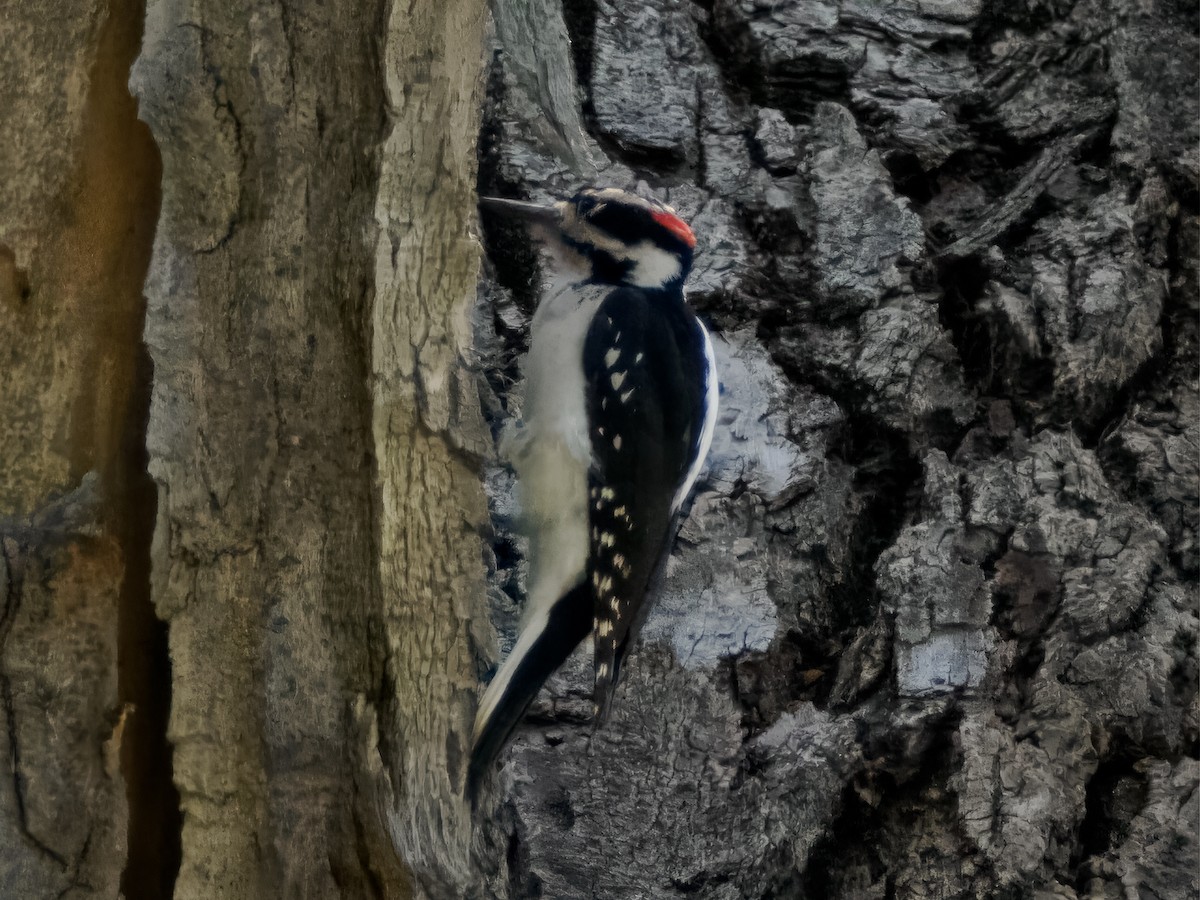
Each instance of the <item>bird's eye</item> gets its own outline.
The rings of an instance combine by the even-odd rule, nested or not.
[[[596,206],[596,199],[590,195],[584,194],[579,194],[575,200],[576,209],[581,214],[585,214],[591,211]]]

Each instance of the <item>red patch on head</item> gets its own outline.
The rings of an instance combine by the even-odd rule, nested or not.
[[[696,242],[695,236],[691,229],[682,219],[671,213],[664,211],[651,211],[652,219],[681,240],[690,248],[694,249]]]

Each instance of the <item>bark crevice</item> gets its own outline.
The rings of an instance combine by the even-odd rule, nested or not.
[[[179,864],[182,821],[179,795],[173,780],[173,749],[166,735],[173,686],[166,622],[157,615],[151,596],[150,549],[157,509],[157,491],[148,471],[147,435],[154,366],[142,337],[147,309],[143,290],[160,209],[161,160],[148,126],[138,119],[137,104],[128,88],[129,74],[140,49],[145,15],[145,0],[120,0],[111,4],[100,33],[85,118],[86,149],[82,168],[86,191],[107,190],[97,198],[118,251],[108,273],[109,319],[100,351],[120,374],[120,392],[108,422],[97,416],[91,441],[100,443],[91,462],[100,472],[106,503],[106,526],[118,541],[123,563],[117,606],[117,690],[124,720],[116,734],[127,805],[126,856],[121,876],[121,892],[131,900],[171,896]]]

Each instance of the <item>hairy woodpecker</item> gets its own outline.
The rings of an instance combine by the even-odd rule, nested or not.
[[[585,189],[570,199],[547,206],[483,197],[481,206],[527,219],[565,269],[533,317],[522,427],[513,428],[501,444],[516,470],[523,525],[530,538],[528,597],[519,639],[481,697],[475,724],[467,790],[471,797],[545,680],[589,633],[595,634],[594,710],[596,726],[605,722],[623,661],[649,609],[648,588],[673,539],[677,516],[699,473],[710,444],[717,412],[718,382],[709,335],[684,299],[683,285],[692,265],[695,235],[669,206],[619,189]]]

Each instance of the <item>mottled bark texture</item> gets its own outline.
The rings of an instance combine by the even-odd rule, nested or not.
[[[1193,897],[1200,844],[1200,709],[1197,705],[1197,487],[1200,410],[1197,391],[1198,17],[1192,5],[1169,2],[852,2],[848,0],[575,0],[553,1],[500,2],[481,152],[481,191],[541,198],[584,184],[646,180],[693,223],[700,247],[690,296],[721,334],[722,412],[709,468],[675,548],[661,598],[618,692],[613,720],[594,736],[587,724],[590,666],[585,647],[536,703],[485,806],[509,832],[509,896],[661,898]],[[490,263],[480,318],[495,421],[520,413],[519,355],[546,270],[518,230],[484,219]],[[489,481],[497,538],[492,571],[494,622],[509,642],[523,592],[508,473],[499,465]]]
[[[163,156],[162,207],[147,284],[146,341],[155,367],[146,441],[159,501],[152,554],[154,606],[169,628],[173,694],[169,731],[183,815],[177,897],[455,896],[470,882],[470,821],[458,787],[476,676],[466,627],[482,608],[484,577],[477,532],[487,513],[475,455],[487,434],[461,360],[468,349],[480,251],[473,237],[475,164],[485,12],[477,0],[427,4],[226,3],[152,0],[131,83]]]
[[[425,4],[154,2],[8,4],[0,8],[2,116],[0,207],[0,442],[5,472],[0,482],[0,741],[6,766],[0,782],[0,897],[453,897],[475,889],[469,812],[461,797],[463,756],[478,676],[468,624],[484,620],[485,578],[479,535],[488,515],[477,462],[489,443],[474,378],[466,368],[479,267],[474,195],[487,14],[481,0]]]

